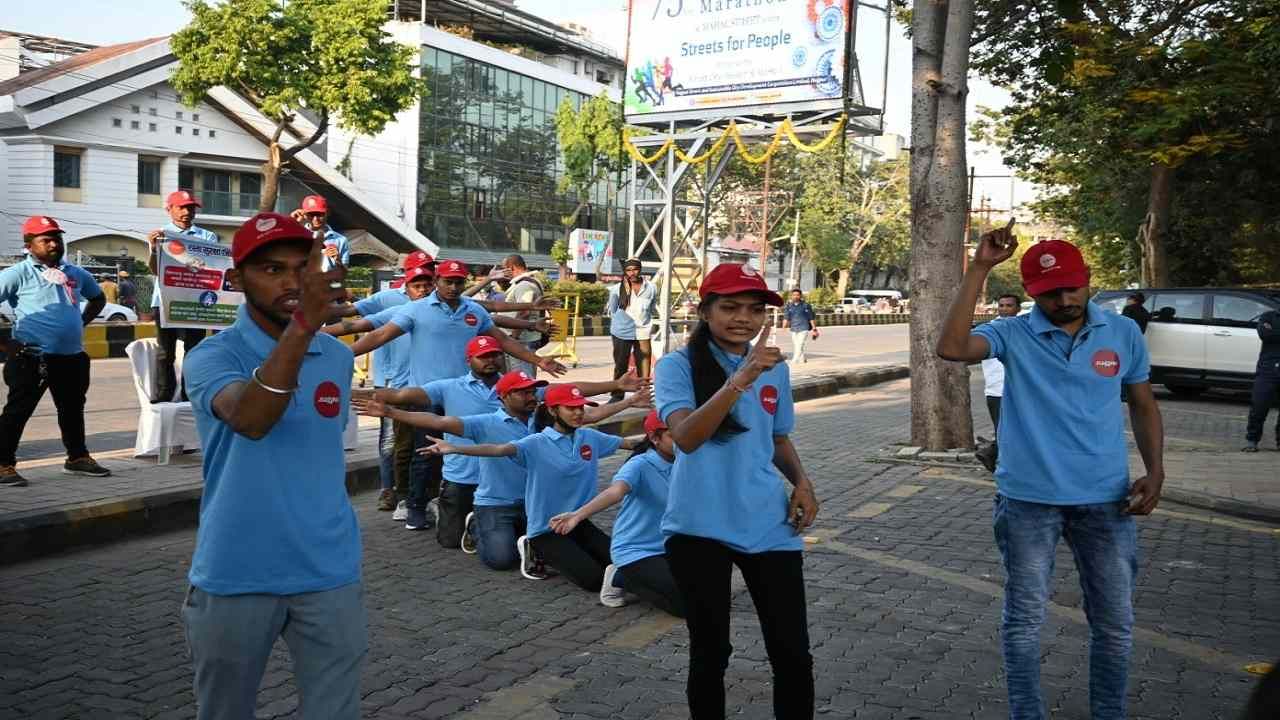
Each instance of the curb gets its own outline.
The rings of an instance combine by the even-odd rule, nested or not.
[[[1280,525],[1280,508],[1245,503],[1194,491],[1166,487],[1162,490],[1161,499],[1176,504],[1207,510],[1242,519]]]
[[[120,539],[197,526],[202,491],[202,483],[190,484],[153,493],[85,503],[58,509],[43,509],[9,516],[0,521],[0,566],[26,561],[84,545],[95,545]],[[797,380],[793,387],[793,399],[798,402],[831,396],[849,388],[870,386],[910,375],[906,364],[872,367]],[[378,490],[380,484],[377,458],[363,458],[346,463],[346,484],[350,495]],[[596,426],[600,431],[622,435],[640,435],[647,410],[627,410]]]

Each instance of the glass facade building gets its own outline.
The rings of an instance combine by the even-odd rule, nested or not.
[[[577,109],[587,95],[455,53],[423,46],[421,71],[428,84],[428,95],[421,104],[417,196],[417,229],[444,248],[547,255],[554,241],[565,234],[562,218],[571,215],[578,202],[574,194],[559,191],[563,168],[554,120],[556,110],[566,99]],[[574,227],[608,230],[608,214],[614,213],[615,254],[620,240],[625,248],[625,191],[616,187],[619,177],[612,177],[590,189],[589,205],[580,213]]]

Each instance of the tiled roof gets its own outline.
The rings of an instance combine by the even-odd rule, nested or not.
[[[102,47],[87,51],[42,68],[30,71],[0,83],[0,96],[10,95],[20,90],[57,77],[86,68],[149,45],[166,40],[166,36],[162,36],[126,43]]]

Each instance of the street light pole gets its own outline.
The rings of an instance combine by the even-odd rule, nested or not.
[[[791,266],[789,276],[789,285],[790,289],[795,289],[799,288],[798,275],[798,266],[799,238],[798,234],[799,216],[799,210],[797,209],[795,215],[795,219],[793,231],[791,238]]]

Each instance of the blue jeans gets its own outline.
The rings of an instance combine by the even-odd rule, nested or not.
[[[379,465],[380,485],[381,489],[386,490],[394,487],[395,455],[395,442],[394,421],[383,416],[380,420],[379,439]]]
[[[256,594],[228,596],[213,595],[191,586],[181,612],[194,669],[194,684],[198,720],[242,720],[255,717],[256,695],[276,637],[283,636],[292,656],[299,698],[298,713],[303,718],[359,719],[361,665],[367,651],[367,630],[361,582],[326,591],[285,596]]]
[[[425,509],[430,501],[439,496],[443,479],[442,474],[443,458],[437,455],[423,456],[417,451],[433,443],[428,438],[429,433],[425,428],[413,427],[413,453],[410,463],[409,496],[406,507],[413,509]],[[443,415],[442,407],[413,407],[405,409],[414,412],[432,412]]]
[[[1058,506],[1019,501],[997,495],[993,510],[994,532],[1007,575],[1002,626],[1002,641],[1011,720],[1042,720],[1047,717],[1040,686],[1040,630],[1051,593],[1056,547],[1060,537],[1065,539],[1073,553],[1083,593],[1084,610],[1090,625],[1090,711],[1092,720],[1122,720],[1126,715],[1127,676],[1132,645],[1133,608],[1132,597],[1137,568],[1137,538],[1135,518],[1124,513],[1126,502],[1073,506]]]
[[[478,555],[484,564],[494,570],[509,570],[514,568],[520,563],[515,540],[526,533],[527,521],[523,505],[484,506],[476,505],[474,509],[474,531],[476,535]]]

